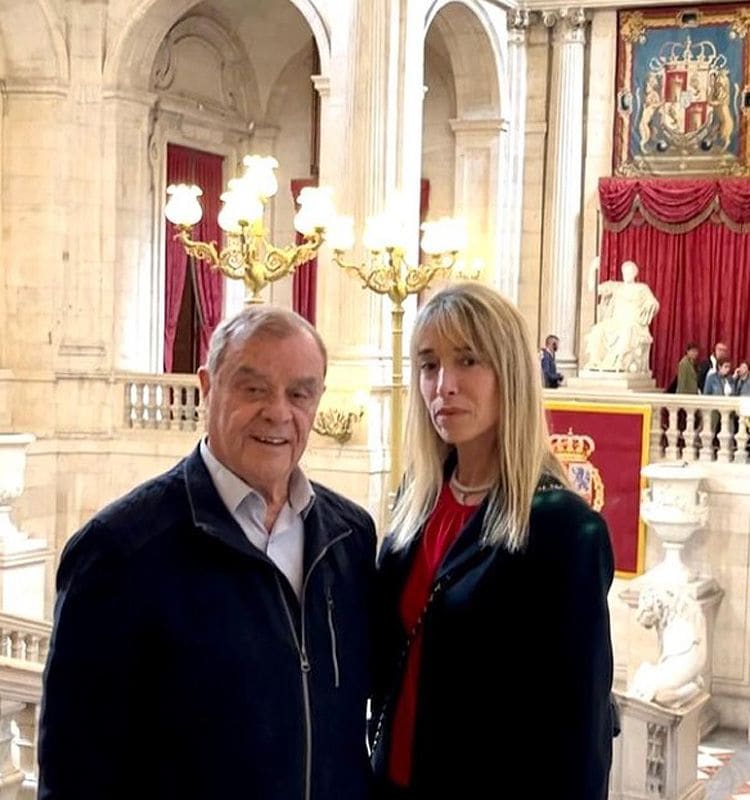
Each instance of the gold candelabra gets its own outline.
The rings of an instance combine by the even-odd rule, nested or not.
[[[426,264],[410,265],[406,262],[403,242],[402,216],[390,209],[382,215],[368,219],[363,239],[367,256],[365,262],[360,264],[344,262],[344,252],[352,247],[354,240],[352,219],[348,217],[333,217],[326,238],[334,252],[333,261],[347,272],[359,278],[364,288],[389,297],[391,304],[392,361],[390,445],[391,453],[390,490],[395,493],[401,479],[403,420],[403,304],[407,297],[427,289],[436,275],[446,275],[455,263],[458,254],[466,245],[466,233],[463,221],[447,218],[422,224],[423,235],[421,246],[427,257]]]
[[[198,198],[203,194],[199,186],[184,184],[170,185],[167,190],[169,199],[165,207],[165,215],[178,228],[174,238],[181,242],[188,255],[205,262],[229,278],[243,280],[246,287],[246,303],[262,302],[259,294],[268,284],[293,273],[296,268],[312,259],[322,243],[327,221],[334,214],[330,189],[308,187],[302,190],[298,199],[300,207],[295,218],[295,226],[303,236],[301,244],[279,247],[269,243],[263,220],[265,206],[279,189],[275,173],[278,163],[275,158],[253,155],[244,157],[245,174],[228,182],[228,190],[221,194],[223,206],[218,215],[218,223],[226,235],[226,244],[220,250],[215,242],[202,242],[191,239],[192,228],[201,218],[203,212]]]
[[[313,430],[319,435],[332,438],[341,445],[348,442],[352,437],[355,424],[361,420],[364,414],[364,404],[362,403],[354,410],[347,411],[337,408],[329,408],[318,412],[313,425]]]

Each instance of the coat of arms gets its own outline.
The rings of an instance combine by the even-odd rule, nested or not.
[[[573,488],[580,495],[598,512],[604,507],[605,494],[604,487],[599,470],[590,462],[589,457],[595,449],[595,442],[590,436],[574,434],[571,427],[566,434],[551,434],[550,439],[550,444],[553,451],[566,468]]]
[[[621,175],[662,174],[748,174],[750,147],[748,128],[750,121],[750,83],[747,48],[750,31],[750,6],[722,5],[681,11],[658,9],[621,12],[618,58],[618,101],[615,128],[615,171]]]

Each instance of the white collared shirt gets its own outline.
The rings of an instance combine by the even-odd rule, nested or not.
[[[286,577],[299,599],[303,580],[304,521],[315,499],[315,494],[309,481],[298,466],[290,476],[288,501],[282,508],[269,534],[265,527],[266,502],[260,493],[251,487],[217,459],[204,436],[200,443],[200,453],[220,498],[243,531],[251,544],[266,554]]]

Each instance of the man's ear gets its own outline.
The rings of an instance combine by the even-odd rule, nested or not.
[[[211,381],[209,370],[205,365],[198,368],[197,374],[199,379],[201,394],[205,402],[209,394]]]

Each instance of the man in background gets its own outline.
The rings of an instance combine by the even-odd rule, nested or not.
[[[559,344],[559,338],[554,335],[548,335],[545,340],[545,345],[540,354],[541,358],[542,379],[544,388],[558,388],[564,380],[564,376],[557,371],[556,362],[556,354]]]
[[[697,395],[699,392],[696,367],[699,351],[699,347],[695,342],[691,342],[686,345],[685,354],[678,364],[676,393],[681,394],[690,394]]]
[[[729,358],[729,350],[727,345],[720,341],[715,344],[713,353],[699,365],[697,375],[698,387],[701,393],[705,393],[705,387],[706,379],[709,374],[717,371],[720,360],[725,360]]]

